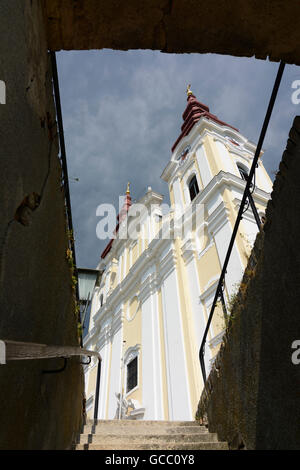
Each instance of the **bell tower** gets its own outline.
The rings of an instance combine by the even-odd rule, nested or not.
[[[171,206],[178,207],[183,214],[198,204],[204,204],[204,220],[202,228],[197,227],[192,235],[195,250],[200,253],[212,244],[216,245],[220,266],[223,262],[234,224],[256,147],[256,145],[243,136],[237,128],[223,121],[210,112],[209,107],[198,100],[188,84],[187,91],[187,104],[182,116],[183,120],[180,134],[171,149],[171,158],[162,174],[162,178],[168,183]],[[232,257],[232,268],[228,276],[228,292],[232,292],[234,286],[240,279],[247,262],[247,258],[258,229],[257,224],[250,207],[245,214],[241,226],[235,249],[236,253]],[[272,187],[272,183],[266,171],[260,158],[256,172],[255,185],[252,196],[258,215],[263,216]]]

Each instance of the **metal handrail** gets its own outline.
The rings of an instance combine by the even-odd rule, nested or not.
[[[70,246],[71,248],[74,266],[74,274],[77,280],[76,287],[76,298],[78,302],[79,300],[78,268],[77,268],[76,257],[72,217],[71,203],[69,186],[67,162],[65,145],[63,124],[58,77],[56,55],[54,51],[50,51],[51,63],[52,67],[53,83],[57,118],[59,134],[60,152],[62,165],[64,189],[68,224],[69,231],[73,236],[70,237]],[[94,419],[97,419],[100,384],[101,368],[101,358],[100,354],[89,351],[90,354],[79,354],[89,356],[94,355],[98,355],[98,364],[97,379],[95,397]],[[80,338],[80,345],[83,346],[82,332]],[[81,322],[80,313],[79,311],[78,317],[78,321]],[[81,348],[77,348],[83,351],[87,351]]]
[[[62,358],[69,358],[73,356],[87,356],[89,357],[96,356],[100,362],[102,360],[100,353],[75,346],[66,346],[48,345],[36,343],[13,341],[3,339],[5,340],[0,340],[0,364],[6,364],[6,361],[39,359]]]
[[[50,51],[52,69],[53,81],[53,85],[55,100],[56,111],[58,126],[59,136],[60,152],[62,167],[63,177],[63,181],[66,204],[66,208],[68,224],[68,228],[72,235],[70,239],[70,245],[72,253],[74,266],[74,273],[78,281],[77,269],[73,227],[72,214],[70,193],[66,152],[64,136],[64,132],[62,114],[60,95],[59,86],[57,66],[56,55],[54,51]],[[77,300],[79,300],[78,282],[77,282],[76,286],[76,290]]]
[[[61,104],[59,86],[57,66],[56,55],[54,51],[50,51],[51,64],[52,68],[53,87],[54,91],[58,130],[60,149],[60,153],[63,177],[63,182],[65,199],[67,220],[69,233],[70,235],[69,242],[72,254],[74,269],[73,273],[77,281],[75,286],[76,300],[79,301],[78,271],[77,268],[73,225],[70,193],[67,163],[63,124]],[[83,346],[82,332],[80,338],[80,345]],[[81,323],[80,312],[78,314],[78,323]]]
[[[98,358],[98,364],[96,388],[95,396],[94,419],[97,419],[98,411],[98,406],[100,386],[101,366],[102,359],[99,352],[85,349],[80,347],[72,346],[66,346],[48,345],[36,343],[14,341],[13,340],[0,340],[0,365],[6,364],[6,361],[42,359],[61,358],[65,360],[64,366],[60,369],[54,370],[42,371],[45,373],[50,373],[61,372],[65,370],[67,359],[74,356],[86,356],[90,358],[93,356]]]
[[[227,252],[214,298],[205,330],[199,351],[199,357],[204,385],[206,382],[206,372],[204,360],[204,349],[208,333],[214,312],[221,291],[227,268],[240,222],[243,214],[246,201],[249,197],[249,201],[251,204],[251,196],[250,189],[255,170],[261,151],[263,143],[270,119],[285,66],[285,62],[281,61],[278,70],[267,110],[256,149],[249,175],[243,195],[241,203]]]

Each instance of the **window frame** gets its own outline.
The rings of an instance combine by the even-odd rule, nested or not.
[[[239,163],[241,162],[237,162],[236,165],[238,169],[240,176],[244,181],[247,181],[249,177],[249,170],[243,165]],[[247,179],[246,177],[247,175]]]
[[[125,352],[124,357],[124,389],[125,397],[129,396],[130,394],[139,388],[139,378],[140,356],[140,348],[141,348],[140,344],[137,344],[133,347],[131,347]],[[128,392],[127,389],[128,366],[128,365],[136,358],[137,360],[137,382],[136,386],[131,389]]]
[[[138,384],[138,356],[134,356],[126,365],[126,395],[130,393],[135,389],[137,388]],[[129,369],[130,365],[134,364],[133,363],[137,364],[134,367],[134,376],[133,374]],[[131,379],[134,378],[134,386],[133,384],[129,390],[128,388],[129,384],[129,380]]]
[[[196,174],[194,172],[193,175],[189,178],[188,182],[188,186],[190,201],[192,202],[197,196],[200,192],[199,186]],[[194,182],[192,186],[195,190],[195,194],[193,198],[192,199],[191,190],[191,186],[192,182]]]

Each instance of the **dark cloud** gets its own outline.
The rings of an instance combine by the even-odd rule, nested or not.
[[[133,199],[141,197],[149,185],[155,190],[164,194],[168,203],[168,187],[159,177],[171,155],[171,147],[179,134],[186,102],[185,90],[188,83],[192,84],[192,89],[197,98],[209,106],[211,111],[221,119],[239,128],[242,134],[251,140],[257,142],[277,70],[278,64],[259,60],[209,54],[205,55],[192,54],[169,55],[151,51],[131,51],[125,52],[102,50],[104,51],[62,52],[57,54],[69,174],[70,178],[79,176],[80,182],[71,181],[71,195],[76,241],[78,266],[96,267],[101,253],[107,242],[99,241],[96,236],[96,207],[102,203],[113,203],[117,208],[119,195],[125,193],[127,181],[131,182]],[[265,153],[263,161],[273,179],[286,143],[288,133],[299,106],[291,104],[292,81],[300,78],[300,74],[296,66],[287,66],[264,145]]]

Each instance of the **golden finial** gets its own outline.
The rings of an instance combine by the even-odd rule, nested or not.
[[[186,94],[187,92],[187,96],[189,96],[193,94],[193,93],[190,88],[191,88],[191,84],[190,83],[187,87]]]
[[[130,181],[129,183],[128,181],[127,186],[126,194],[130,194]]]

